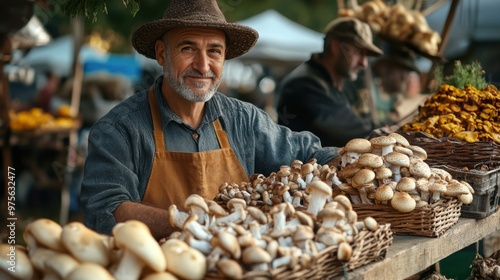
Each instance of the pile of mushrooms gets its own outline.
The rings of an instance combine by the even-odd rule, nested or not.
[[[250,206],[260,207],[265,213],[274,205],[282,203],[291,203],[295,208],[306,209],[311,202],[310,191],[315,190],[315,187],[308,187],[312,182],[321,181],[329,185],[333,192],[333,196],[340,194],[334,187],[342,183],[337,176],[337,168],[319,164],[315,158],[313,158],[304,163],[299,160],[295,160],[289,165],[281,165],[278,172],[273,172],[266,177],[262,174],[251,174],[249,182],[235,183],[224,182],[219,187],[219,192],[214,200],[220,204],[224,204],[233,198],[238,198],[242,199]],[[327,197],[328,201],[333,198]]]
[[[374,204],[383,204],[390,205],[399,212],[407,213],[413,211],[416,207],[420,207],[437,202],[442,196],[455,197],[464,204],[470,204],[473,198],[474,190],[467,182],[454,179],[450,173],[443,169],[435,167],[429,167],[425,161],[427,157],[426,151],[418,146],[410,145],[406,138],[397,133],[390,133],[389,135],[376,137],[369,140],[361,138],[352,139],[338,151],[341,158],[341,166],[337,174],[341,182],[338,187],[342,192],[349,196],[353,203]]]
[[[152,236],[147,226],[141,222],[133,220],[117,224],[112,231],[112,235],[102,235],[86,227],[81,222],[72,222],[62,227],[57,223],[47,218],[41,218],[29,223],[23,234],[27,247],[15,246],[15,269],[9,269],[8,260],[9,255],[2,253],[12,251],[11,245],[5,244],[0,244],[0,248],[2,264],[0,268],[0,279],[66,279],[70,280],[83,279],[133,279],[143,279],[147,280],[160,279],[203,279],[206,271],[206,260],[203,254],[179,240],[170,240],[160,245]]]
[[[398,211],[405,213],[413,211],[416,207],[420,207],[437,202],[441,197],[455,197],[464,204],[470,204],[473,199],[474,190],[467,182],[454,179],[450,173],[443,169],[429,166],[425,161],[427,157],[427,151],[419,146],[411,145],[405,137],[394,132],[386,136],[381,136],[370,139],[356,138],[349,141],[345,146],[340,148],[338,152],[341,158],[340,166],[319,165],[314,157],[305,163],[296,159],[289,165],[283,165],[278,172],[272,172],[267,178],[262,174],[252,174],[249,181],[238,184],[225,182],[219,186],[219,192],[214,200],[223,205],[233,198],[243,199],[247,205],[258,207],[267,212],[274,205],[282,203],[291,203],[295,208],[302,209],[307,208],[311,204],[316,205],[315,198],[313,202],[311,192],[315,187],[309,187],[313,181],[322,181],[331,187],[333,197],[339,194],[347,195],[353,204],[376,204],[389,205]],[[326,199],[331,200],[331,196]]]
[[[378,230],[378,224],[371,216],[359,222],[356,214],[347,196],[339,195],[332,199],[332,190],[330,186],[319,180],[309,183],[311,200],[315,200],[305,209],[296,209],[289,201],[273,205],[265,212],[258,207],[248,205],[243,198],[230,198],[225,208],[212,200],[205,200],[194,193],[186,201],[184,207],[186,212],[180,211],[176,204],[169,207],[169,222],[180,230],[168,237],[167,242],[174,239],[183,241],[206,256],[207,264],[207,272],[222,276],[226,279],[240,279],[248,272],[268,271],[279,268],[294,270],[311,267],[315,256],[331,246],[337,246],[337,259],[342,262],[348,261],[352,253],[351,244],[356,234],[363,230]]]

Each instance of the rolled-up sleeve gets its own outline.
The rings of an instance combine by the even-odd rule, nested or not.
[[[89,153],[85,165],[85,175],[82,184],[81,195],[80,199],[84,209],[85,214],[84,221],[87,226],[101,233],[109,234],[112,228],[116,223],[113,214],[114,210],[124,201],[140,201],[140,196],[138,190],[139,180],[137,174],[133,171],[138,168],[134,165],[133,152],[133,146],[124,135],[122,131],[114,125],[105,122],[101,122],[94,125],[91,129],[89,136]]]

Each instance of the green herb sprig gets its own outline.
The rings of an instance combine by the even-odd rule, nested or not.
[[[469,64],[463,64],[457,60],[454,64],[454,69],[452,75],[444,76],[443,71],[443,67],[438,67],[434,73],[434,78],[436,82],[436,88],[433,90],[437,90],[442,84],[448,84],[461,89],[465,88],[466,85],[471,85],[478,89],[483,90],[488,84],[485,79],[484,74],[485,73],[478,61],[475,61]]]

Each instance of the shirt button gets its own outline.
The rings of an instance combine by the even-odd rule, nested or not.
[[[191,136],[196,140],[197,139],[198,139],[199,136],[200,135],[196,133]]]

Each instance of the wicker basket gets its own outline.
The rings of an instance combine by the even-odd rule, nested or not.
[[[245,273],[243,279],[297,279],[320,280],[334,277],[342,274],[344,270],[342,263],[337,260],[337,246],[331,246],[321,251],[313,260],[311,267],[304,267],[298,266],[293,270],[284,267],[269,271],[249,271]],[[390,224],[381,224],[377,230],[373,232],[365,230],[358,233],[355,237],[354,241],[351,245],[353,249],[353,253],[349,262],[345,263],[346,269],[350,271],[369,263],[381,260],[385,257],[387,250],[392,243],[393,237]],[[206,275],[205,279],[211,279],[215,280],[224,279],[221,275],[210,273]]]
[[[435,138],[423,132],[407,131],[398,130],[397,132],[403,136],[413,145],[419,146],[425,149],[428,155],[426,161],[430,166],[439,165],[447,165],[458,168],[479,169],[493,169],[500,166],[500,146],[494,142],[486,141],[482,141],[471,143],[452,138]]]
[[[461,209],[462,203],[454,198],[443,198],[432,204],[422,207],[417,208],[409,213],[401,213],[388,205],[353,204],[353,208],[358,214],[358,219],[363,219],[370,216],[382,224],[387,223],[391,223],[391,230],[398,235],[412,235],[430,237],[437,237],[441,235],[458,221],[461,214]]]

